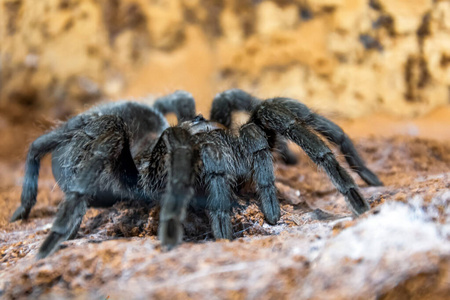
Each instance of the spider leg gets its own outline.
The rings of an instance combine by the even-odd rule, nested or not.
[[[232,192],[227,175],[229,172],[227,165],[229,166],[230,164],[219,145],[210,143],[204,146],[201,150],[201,158],[203,162],[204,170],[204,179],[207,186],[207,192],[208,196],[207,201],[207,208],[211,223],[213,234],[216,239],[232,239],[233,232],[232,227],[230,214],[231,206]]]
[[[193,181],[194,171],[193,171],[195,155],[191,142],[191,137],[188,131],[179,127],[169,127],[162,134],[152,149],[142,154],[138,159],[140,167],[141,181],[141,185],[144,189],[146,194],[155,199],[161,198],[161,209],[158,230],[158,235],[162,245],[170,249],[178,244],[182,242],[183,232],[182,223],[185,217],[187,207],[194,194]]]
[[[119,116],[105,115],[93,120],[83,128],[74,134],[70,142],[62,148],[65,152],[63,158],[72,164],[66,165],[64,159],[59,163],[63,166],[58,166],[62,181],[61,186],[65,194],[65,200],[61,203],[49,235],[41,246],[37,255],[38,259],[43,258],[56,251],[60,243],[76,235],[84,215],[88,206],[105,206],[110,205],[122,197],[132,198],[137,196],[138,171],[133,161],[129,148],[129,133],[126,125]]]
[[[299,119],[303,121],[313,129],[321,134],[334,144],[339,146],[341,151],[344,155],[347,162],[351,168],[353,170],[368,184],[374,186],[380,186],[382,183],[375,174],[366,167],[364,162],[357,152],[351,140],[338,125],[329,120],[324,117],[314,113],[305,105],[297,101],[285,98],[281,98],[277,101],[280,103],[294,114]]]
[[[169,249],[182,242],[183,232],[182,222],[184,221],[187,207],[194,194],[193,181],[193,176],[194,152],[191,144],[189,131],[177,127],[173,127],[166,130],[161,137],[166,147],[168,155],[166,165],[168,169],[168,176],[167,185],[162,199],[162,203],[160,215],[160,221],[158,229],[158,235],[162,245],[167,246]]]
[[[25,167],[25,174],[21,197],[21,205],[16,210],[10,220],[12,222],[22,219],[27,219],[32,207],[35,205],[38,188],[38,180],[40,165],[40,160],[47,154],[56,150],[62,144],[66,143],[73,136],[73,132],[85,124],[85,120],[83,116],[78,116],[71,119],[65,124],[37,138],[30,146],[27,156]]]
[[[370,209],[370,206],[360,193],[357,186],[345,169],[340,166],[332,152],[321,139],[308,129],[307,124],[300,119],[290,107],[300,103],[282,98],[274,98],[266,101],[255,110],[250,121],[260,126],[265,130],[270,131],[275,131],[298,144],[315,163],[324,169],[327,174],[340,193],[344,195],[349,207],[355,215],[359,215]],[[287,106],[285,102],[289,102]]]
[[[223,92],[216,95],[213,101],[211,111],[210,117],[211,121],[217,122],[222,124],[228,128],[231,126],[232,118],[232,113],[236,111],[241,111],[250,112],[259,105],[262,101],[248,93],[239,89],[232,89]]]
[[[113,115],[105,115],[99,117],[91,122],[80,131],[80,133],[72,138],[71,147],[67,148],[67,160],[71,162],[80,161],[74,168],[79,169],[75,175],[76,180],[68,184],[64,191],[71,192],[76,192],[81,194],[95,195],[101,191],[105,191],[109,190],[123,196],[130,196],[129,193],[134,192],[137,187],[139,175],[130,151],[130,133],[127,126],[121,118]]]
[[[56,218],[52,226],[51,231],[41,246],[37,255],[36,258],[39,259],[46,257],[56,251],[60,243],[68,239],[76,234],[79,228],[83,217],[87,209],[87,203],[86,199],[83,195],[76,193],[66,193],[66,199],[61,204],[56,215]]]
[[[269,148],[273,149],[277,149],[276,150],[281,156],[281,157],[285,164],[289,165],[293,165],[297,164],[298,160],[297,156],[289,149],[286,139],[285,139],[281,136],[277,134],[278,135],[275,135],[272,143],[270,137],[269,140],[269,145],[273,145]]]
[[[153,107],[159,111],[164,115],[170,113],[175,113],[177,117],[179,123],[189,120],[194,119],[196,112],[194,99],[191,94],[185,91],[177,91],[169,95],[158,98],[154,104]]]
[[[327,119],[317,114],[311,114],[311,121],[307,123],[315,130],[319,132],[333,143],[338,145],[341,151],[345,156],[345,158],[351,169],[358,173],[359,176],[368,184],[372,186],[382,186],[383,184],[379,178],[369,169],[366,167],[364,162],[357,152],[351,140],[338,125]]]
[[[273,160],[268,142],[264,131],[253,123],[242,125],[240,132],[240,137],[243,148],[250,152],[253,159],[250,162],[252,169],[253,180],[255,183],[257,194],[261,203],[262,212],[263,212],[268,223],[273,225],[276,224],[280,217],[280,211],[279,202],[276,194],[275,179],[273,168]]]
[[[47,153],[51,152],[58,147],[59,144],[65,141],[66,137],[64,131],[60,128],[59,128],[37,138],[31,145],[29,149],[25,166],[25,173],[23,187],[21,197],[21,205],[13,214],[10,220],[12,222],[22,219],[27,219],[29,215],[31,208],[35,205],[38,187],[38,180],[40,165],[40,161]]]
[[[232,122],[232,114],[236,111],[244,111],[250,113],[263,101],[240,89],[231,89],[215,95],[213,102],[210,115],[211,121],[220,123],[229,129]],[[275,148],[281,155],[284,162],[289,165],[297,164],[297,157],[289,149],[286,140],[279,135],[275,134],[273,136],[269,136],[269,144],[271,148]]]

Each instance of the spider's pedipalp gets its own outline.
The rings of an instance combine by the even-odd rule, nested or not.
[[[184,221],[187,207],[194,194],[194,173],[193,168],[195,156],[194,151],[190,139],[190,135],[188,131],[179,127],[172,127],[164,131],[159,141],[165,144],[164,148],[159,147],[156,149],[165,149],[166,153],[158,153],[159,159],[163,161],[165,156],[167,160],[165,164],[167,169],[167,184],[162,199],[158,232],[158,236],[164,246],[171,248],[182,242],[183,232],[182,222]]]
[[[307,123],[297,116],[306,112],[301,109],[303,104],[283,98],[274,98],[266,101],[255,110],[250,120],[267,131],[274,131],[293,141],[302,148],[312,161],[324,169],[327,174],[340,193],[344,195],[350,208],[355,215],[359,215],[370,209],[369,205],[359,192],[357,186],[350,175],[347,172],[337,161],[334,155],[324,142],[307,127]]]

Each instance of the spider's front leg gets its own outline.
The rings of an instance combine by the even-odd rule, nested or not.
[[[230,214],[231,206],[232,192],[230,184],[232,180],[229,176],[235,173],[233,169],[233,159],[225,154],[220,144],[214,143],[209,143],[201,148],[201,159],[203,163],[203,174],[208,196],[207,201],[207,208],[214,237],[217,239],[232,239],[233,232],[232,227]]]
[[[22,219],[27,219],[31,209],[35,205],[38,188],[38,180],[40,165],[40,161],[42,157],[56,149],[60,143],[67,141],[67,136],[62,128],[58,128],[37,138],[31,145],[28,152],[25,168],[25,174],[21,198],[21,204],[13,214],[10,221],[13,222]]]
[[[170,127],[164,131],[154,147],[149,154],[139,158],[139,164],[147,167],[141,169],[142,177],[142,186],[150,193],[157,193],[163,188],[164,190],[161,202],[161,208],[158,231],[158,236],[163,246],[171,248],[182,242],[183,234],[183,229],[182,222],[184,221],[187,207],[194,194],[194,170],[193,170],[195,155],[190,138],[190,134],[187,130],[177,127]]]
[[[359,215],[370,209],[370,206],[360,193],[357,186],[350,175],[347,172],[337,161],[333,153],[320,138],[309,129],[307,123],[302,120],[302,104],[295,101],[283,98],[268,99],[256,109],[252,115],[250,121],[256,124],[266,131],[270,132],[274,131],[293,141],[300,146],[315,163],[324,169],[327,174],[340,193],[344,195],[349,207],[355,215]]]
[[[88,198],[84,195],[74,192],[69,192],[65,194],[65,198],[58,208],[58,211],[50,232],[42,244],[36,257],[38,259],[44,258],[56,251],[60,243],[75,237],[80,226],[87,209]]]
[[[38,259],[43,258],[55,251],[60,243],[76,235],[88,205],[99,206],[108,201],[115,201],[111,199],[104,199],[102,192],[109,191],[108,195],[115,195],[117,199],[124,197],[132,197],[132,193],[137,189],[138,172],[130,153],[129,144],[129,133],[126,125],[120,117],[105,115],[94,120],[76,132],[69,143],[57,152],[62,156],[52,161],[59,164],[53,168],[57,171],[58,181],[65,194],[65,198],[59,207],[56,217],[49,234],[41,246],[37,255]]]
[[[242,126],[240,130],[240,139],[243,150],[249,153],[251,157],[250,162],[252,177],[255,184],[257,194],[261,204],[261,208],[268,223],[273,225],[276,224],[280,217],[280,211],[279,202],[276,194],[275,179],[273,168],[273,161],[266,135],[263,130],[253,123],[249,123]]]

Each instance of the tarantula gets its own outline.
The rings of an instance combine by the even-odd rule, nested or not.
[[[317,134],[321,134],[332,143],[339,146],[349,165],[368,185],[382,185],[381,181],[366,167],[349,138],[336,124],[313,112],[300,102],[286,98],[274,98],[263,101],[241,90],[234,89],[218,94],[214,99],[209,121],[196,113],[194,99],[189,93],[182,91],[157,99],[152,107],[136,102],[121,102],[98,106],[72,118],[57,128],[37,138],[31,145],[28,152],[20,207],[14,212],[11,221],[27,218],[36,200],[40,160],[46,153],[52,153],[52,171],[65,196],[58,210],[51,231],[39,249],[37,258],[43,258],[55,251],[61,242],[75,237],[88,207],[108,207],[120,200],[159,201],[161,208],[158,235],[162,245],[170,248],[180,243],[183,236],[183,223],[188,205],[195,199],[206,199],[205,207],[209,216],[213,234],[216,239],[231,239],[233,234],[230,213],[232,201],[239,183],[252,182],[266,220],[270,224],[276,224],[280,217],[280,209],[274,184],[273,157],[271,151],[278,150],[287,164],[296,163],[296,156],[289,151],[286,143],[288,139],[299,145],[316,164],[323,168],[340,193],[344,195],[350,209],[356,215],[360,215],[370,208],[352,178],[338,162],[332,152]],[[233,112],[241,110],[250,113],[249,121],[236,131],[230,129]],[[175,113],[179,125],[171,127],[163,116],[168,113]]]

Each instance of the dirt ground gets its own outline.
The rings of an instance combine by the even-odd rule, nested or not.
[[[156,236],[159,212],[157,207],[120,203],[110,209],[89,209],[76,239],[65,242],[59,251],[45,259],[35,262],[34,255],[51,227],[52,219],[63,196],[53,179],[48,158],[42,163],[37,202],[28,221],[9,224],[8,219],[19,203],[24,164],[20,157],[30,136],[40,128],[29,130],[25,138],[19,138],[22,128],[1,128],[4,135],[0,166],[0,296],[6,299],[34,298],[55,299],[67,298],[120,299],[172,298],[185,299],[325,299],[447,299],[450,291],[450,115],[444,108],[439,119],[388,122],[381,117],[373,117],[381,123],[375,131],[370,119],[341,123],[370,167],[384,183],[384,187],[368,187],[354,174],[364,196],[369,200],[372,210],[357,219],[352,218],[343,198],[335,189],[324,173],[299,151],[300,164],[292,167],[276,162],[277,186],[282,207],[282,218],[275,227],[266,224],[256,202],[251,197],[242,200],[233,208],[235,239],[231,241],[213,241],[206,215],[190,212],[185,227],[185,243],[170,252],[162,251]],[[342,155],[335,151],[340,161],[345,165]]]

